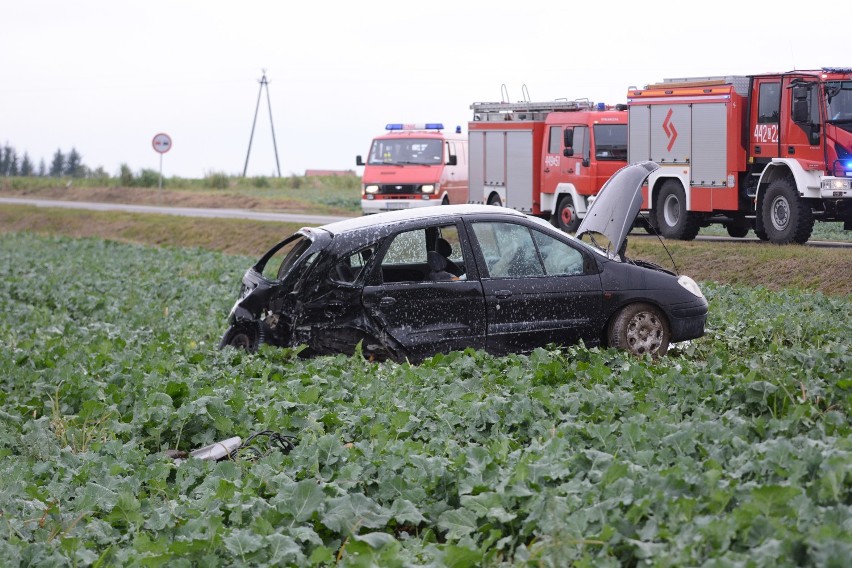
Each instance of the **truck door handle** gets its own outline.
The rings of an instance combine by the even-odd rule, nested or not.
[[[495,292],[495,295],[497,299],[506,299],[512,296],[512,292],[509,290],[499,290]]]
[[[543,173],[549,173],[550,171],[550,169],[549,168],[545,168],[543,171],[545,172]]]
[[[392,297],[384,297],[380,300],[379,305],[382,307],[388,307],[393,305],[396,303],[396,299]]]

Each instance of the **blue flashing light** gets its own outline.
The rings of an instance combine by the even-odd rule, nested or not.
[[[852,160],[846,162],[845,166],[847,170],[852,170]]]
[[[389,131],[404,130],[443,130],[444,128],[442,123],[409,124],[397,123],[387,123],[385,129]]]
[[[597,103],[597,109],[598,111],[602,111],[606,110],[606,104],[602,102],[598,102],[600,103]]]

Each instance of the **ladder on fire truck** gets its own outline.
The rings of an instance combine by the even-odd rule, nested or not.
[[[474,121],[492,122],[497,121],[541,121],[551,112],[562,112],[571,111],[590,110],[595,106],[587,99],[578,99],[573,101],[559,100],[543,102],[535,102],[525,101],[513,103],[509,102],[475,102],[470,107],[474,112]]]

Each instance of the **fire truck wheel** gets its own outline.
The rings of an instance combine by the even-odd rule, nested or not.
[[[810,238],[814,222],[812,210],[806,201],[798,196],[794,182],[788,177],[777,179],[770,183],[762,200],[761,214],[763,227],[770,242],[777,244],[804,243]]]
[[[498,206],[502,206],[502,203],[500,198],[498,194],[494,193],[492,193],[489,197],[486,204],[491,205]]]
[[[735,238],[740,239],[744,237],[748,234],[748,227],[743,227],[742,225],[738,225],[734,223],[728,223],[725,227],[728,231],[729,235]]]
[[[448,198],[449,197],[445,195],[442,200],[441,205],[449,205],[450,203]]]
[[[693,240],[700,230],[700,218],[695,214],[687,211],[685,191],[679,181],[671,179],[664,182],[658,195],[656,205],[657,226],[661,235],[669,239],[688,240]]]
[[[556,213],[556,224],[558,228],[567,233],[575,233],[580,223],[581,219],[577,215],[573,203],[572,197],[568,195],[561,197],[558,203]]]

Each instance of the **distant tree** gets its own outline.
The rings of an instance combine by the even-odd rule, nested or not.
[[[6,174],[10,176],[19,176],[19,162],[17,154],[14,148],[7,148],[7,161],[6,159],[7,167]]]
[[[131,168],[126,164],[122,163],[120,166],[119,178],[122,186],[127,187],[133,187],[134,183],[134,178]]]
[[[103,166],[98,166],[93,170],[89,170],[87,178],[90,177],[94,178],[107,180],[110,176],[106,171]]]
[[[0,175],[8,175],[9,165],[8,161],[11,154],[11,149],[7,142],[7,144],[4,147],[0,148]]]
[[[34,172],[34,167],[29,157],[27,152],[25,152],[21,161],[20,170],[20,176],[32,176]]]
[[[41,158],[39,164],[37,174],[40,177],[45,177],[47,174],[47,170],[45,162],[43,158]]]
[[[84,167],[82,164],[82,158],[75,148],[72,148],[65,161],[64,174],[71,177],[83,177],[84,171]]]
[[[57,149],[56,153],[54,154],[49,173],[51,177],[61,177],[64,171],[66,161],[64,156],[60,149]]]

